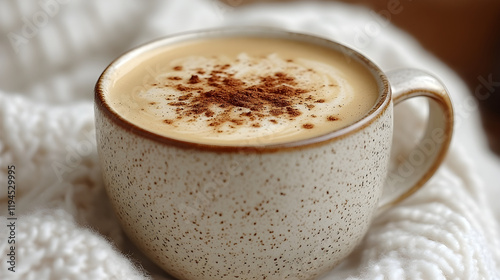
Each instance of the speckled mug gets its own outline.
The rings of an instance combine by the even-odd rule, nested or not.
[[[420,188],[439,166],[448,148],[452,136],[453,116],[451,103],[444,87],[432,76],[417,70],[402,70],[386,74],[364,56],[338,43],[313,36],[266,28],[228,28],[175,35],[142,46],[120,57],[105,70],[95,87],[95,110],[98,150],[107,192],[123,228],[132,241],[153,261],[172,275],[180,279],[310,279],[329,271],[351,252],[366,233],[374,216],[410,195]],[[175,140],[149,132],[126,121],[111,109],[104,99],[107,90],[103,84],[125,62],[142,53],[185,40],[233,35],[242,34],[287,38],[330,47],[363,64],[377,80],[379,91],[378,103],[359,121],[349,126],[322,136],[290,143],[236,147],[207,145]],[[393,105],[415,96],[429,97],[429,119],[425,134],[419,145],[407,156],[406,165],[411,167],[388,170],[393,133]]]

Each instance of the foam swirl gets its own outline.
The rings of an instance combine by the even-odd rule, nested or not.
[[[349,106],[353,99],[352,88],[339,71],[330,65],[305,59],[284,59],[276,54],[261,57],[251,56],[242,52],[235,59],[225,56],[204,57],[200,56],[190,56],[173,60],[170,64],[171,71],[159,75],[147,90],[139,92],[135,99],[143,114],[169,130],[174,130],[189,137],[212,139],[220,139],[222,134],[225,140],[230,141],[259,139],[268,143],[273,138],[288,137],[306,130],[314,129],[317,125],[327,122],[339,121],[343,118],[336,112],[343,106]],[[235,100],[226,101],[222,95],[210,100],[217,92]],[[252,100],[254,93],[261,94]],[[274,93],[275,97],[271,97],[268,93]],[[239,95],[234,92],[243,93]]]

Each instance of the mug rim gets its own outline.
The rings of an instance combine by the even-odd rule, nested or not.
[[[114,123],[127,131],[136,135],[164,145],[193,149],[221,152],[274,152],[284,150],[302,148],[324,144],[344,138],[361,130],[375,121],[385,110],[389,106],[391,99],[391,91],[387,76],[378,66],[365,56],[357,51],[339,42],[312,34],[287,30],[282,28],[250,26],[240,26],[238,27],[224,27],[196,30],[172,34],[143,44],[129,50],[119,56],[108,65],[99,77],[94,88],[94,103],[95,109],[101,112]],[[244,35],[288,39],[323,46],[337,51],[348,57],[355,59],[373,75],[378,87],[378,99],[374,106],[361,118],[355,122],[343,127],[324,134],[304,139],[280,143],[249,145],[224,145],[199,143],[176,139],[147,130],[127,120],[118,113],[109,105],[104,96],[105,88],[105,80],[123,64],[144,53],[169,45],[196,39],[201,39],[232,37]]]

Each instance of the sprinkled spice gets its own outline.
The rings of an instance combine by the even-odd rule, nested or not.
[[[270,116],[278,118],[283,117],[291,120],[304,113],[294,107],[294,104],[303,104],[308,108],[314,108],[313,102],[321,103],[325,100],[314,100],[311,95],[303,96],[309,91],[298,87],[295,78],[281,72],[277,72],[267,75],[258,77],[256,83],[250,85],[237,78],[228,70],[231,66],[230,64],[216,65],[212,71],[207,73],[204,69],[194,69],[198,75],[192,75],[186,80],[176,77],[171,77],[167,79],[180,82],[163,86],[172,87],[182,93],[179,97],[167,100],[173,100],[168,104],[176,107],[177,119],[187,118],[193,120],[201,116],[207,117],[210,126],[217,127],[225,123],[238,126],[250,121],[252,127],[261,127],[260,121],[266,119],[273,123],[279,123],[276,119],[269,120]],[[312,129],[315,125],[307,123],[301,126],[306,129]],[[174,70],[181,71],[183,66],[174,66]],[[165,124],[172,124],[173,120],[164,120]]]
[[[188,82],[188,84],[196,84],[200,82],[200,79],[198,75],[192,75]]]

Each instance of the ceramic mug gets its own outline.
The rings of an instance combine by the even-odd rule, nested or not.
[[[363,55],[338,43],[314,36],[267,28],[225,28],[215,30],[186,33],[172,36],[142,46],[122,56],[110,64],[98,80],[95,90],[95,111],[98,151],[107,193],[123,229],[133,242],[152,260],[170,274],[181,279],[312,279],[330,270],[349,254],[362,239],[375,216],[418,190],[432,175],[443,160],[452,136],[453,114],[451,102],[443,85],[429,74],[416,70],[403,70],[385,73]],[[126,121],[111,109],[105,100],[107,86],[120,66],[141,53],[150,52],[163,46],[187,40],[223,36],[232,36],[236,34],[280,37],[327,46],[364,65],[377,81],[379,96],[377,104],[359,121],[346,127],[318,137],[282,144],[243,146],[217,146],[177,140],[155,134]],[[388,169],[393,135],[393,106],[411,97],[427,97],[429,105],[428,123],[424,136],[415,152],[408,155],[408,162],[415,163],[410,173]]]

